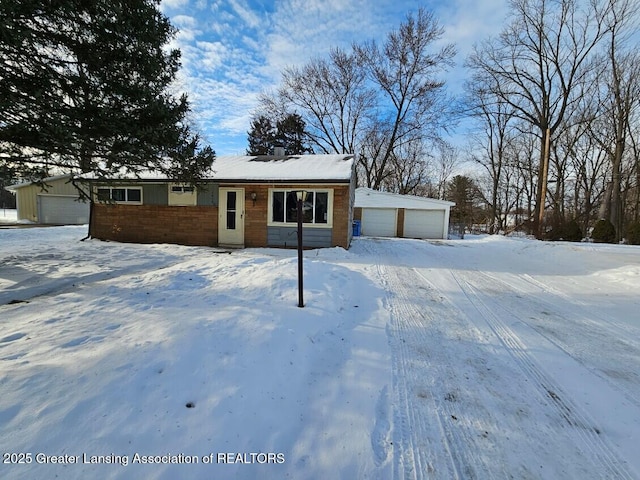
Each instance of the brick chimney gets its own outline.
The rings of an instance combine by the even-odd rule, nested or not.
[[[285,155],[285,150],[284,146],[277,144],[273,146],[273,155],[277,157],[284,157]]]

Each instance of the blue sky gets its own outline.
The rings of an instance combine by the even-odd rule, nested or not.
[[[460,0],[428,2],[413,0],[162,0],[161,9],[179,30],[172,46],[181,49],[183,67],[179,76],[179,88],[189,94],[194,110],[195,123],[218,155],[244,154],[247,146],[247,130],[260,93],[277,87],[281,70],[288,66],[304,64],[314,57],[323,56],[334,46],[349,47],[352,43],[372,39],[382,41],[387,32],[398,27],[408,13],[423,7],[434,11],[445,31],[442,42],[457,44],[457,65],[446,77],[451,93],[459,93],[464,75],[461,64],[475,42],[500,31],[506,14],[507,0]]]

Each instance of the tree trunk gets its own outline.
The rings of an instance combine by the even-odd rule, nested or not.
[[[545,205],[547,193],[547,186],[550,152],[550,140],[551,132],[549,128],[543,130],[540,166],[538,177],[538,185],[536,199],[536,204],[534,216],[534,233],[537,239],[542,239],[544,235],[544,221]]]

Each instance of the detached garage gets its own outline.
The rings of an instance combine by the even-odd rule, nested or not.
[[[456,204],[451,202],[409,195],[403,195],[381,192],[366,188],[357,188],[355,195],[355,205],[354,218],[361,221],[361,235],[372,236],[435,239],[446,239],[448,234],[450,208]]]
[[[67,225],[74,224],[87,224],[89,220],[89,203],[81,201],[76,187],[72,182],[72,175],[62,175],[43,179],[43,186],[31,182],[5,187],[11,192],[15,193],[18,219],[41,224]]]

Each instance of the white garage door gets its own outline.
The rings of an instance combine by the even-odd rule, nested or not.
[[[89,221],[89,203],[78,201],[76,196],[56,195],[38,195],[38,215],[39,223],[68,225],[75,224],[87,224]]]
[[[396,209],[378,208],[362,208],[362,234],[369,236],[396,237]]]
[[[445,210],[417,210],[405,209],[404,228],[404,236],[408,238],[443,238],[445,213]]]

